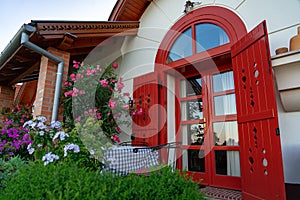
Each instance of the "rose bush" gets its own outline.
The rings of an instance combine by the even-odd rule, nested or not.
[[[122,131],[119,126],[125,124],[130,125],[130,120],[126,119],[130,113],[128,101],[130,100],[129,93],[121,93],[124,86],[121,78],[116,75],[116,70],[119,65],[115,62],[103,69],[100,65],[90,65],[81,63],[74,61],[73,64],[73,68],[74,72],[69,75],[68,80],[64,83],[62,103],[64,106],[64,122],[65,126],[74,129],[76,123],[81,123],[76,125],[77,131],[82,132],[81,126],[82,128],[89,118],[88,124],[93,123],[98,126],[98,130],[91,133],[95,136],[96,132],[100,134],[104,134],[106,137],[111,139],[113,143],[121,141],[118,136]],[[86,131],[82,133],[86,136]],[[89,119],[94,117],[94,120]]]

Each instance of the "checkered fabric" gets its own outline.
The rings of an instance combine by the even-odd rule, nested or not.
[[[121,147],[116,147],[105,150],[103,158],[103,163],[107,166],[104,170],[113,172],[118,173],[121,175],[126,175],[140,169],[146,169],[159,164],[158,161],[158,151],[150,148],[140,148],[129,146],[123,146]]]

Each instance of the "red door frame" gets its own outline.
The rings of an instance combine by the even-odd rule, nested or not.
[[[175,25],[173,25],[162,41],[157,53],[155,63],[155,71],[162,75],[162,84],[166,85],[166,72],[171,71],[179,67],[183,69],[182,71],[186,70],[185,66],[199,62],[199,60],[205,60],[206,57],[215,58],[223,54],[223,59],[226,59],[226,54],[230,55],[231,51],[231,46],[244,37],[247,32],[245,25],[237,15],[228,9],[216,6],[209,6],[197,9],[189,13],[178,21]],[[169,50],[176,39],[182,32],[195,23],[212,23],[217,25],[224,29],[230,40],[230,44],[206,51],[206,54],[201,54],[193,55],[187,58],[172,62],[170,64],[166,64],[166,62]],[[276,193],[272,192],[270,188],[266,193],[258,188],[259,192],[256,192],[255,182],[249,185],[249,181],[246,180],[248,175],[243,174],[243,170],[246,170],[247,159],[244,156],[241,160],[241,165],[242,177],[245,176],[242,184],[243,190],[243,198],[248,199],[254,199],[276,197],[271,195]],[[281,177],[277,181],[281,182],[273,187],[280,190],[279,198],[285,199],[284,194],[285,193],[284,186],[283,173],[279,173]],[[167,103],[165,98],[162,105],[166,108]],[[176,133],[179,129],[179,123],[176,124]],[[282,172],[282,163],[277,169]],[[276,140],[276,144],[280,146],[280,140]],[[167,137],[166,133],[161,135],[161,137]],[[240,140],[247,140],[246,138],[240,137]],[[167,141],[167,138],[161,138],[161,140]],[[277,111],[273,115],[277,118]],[[195,53],[195,47],[193,47],[193,53]],[[252,187],[248,190],[244,187]],[[177,113],[177,123],[179,117]],[[275,125],[279,122],[274,121]],[[239,117],[241,121],[243,118]],[[232,54],[236,54],[233,51]],[[275,103],[275,109],[276,107],[276,101]],[[165,127],[164,131],[167,131]]]
[[[155,71],[161,74],[162,80],[163,85],[166,85],[166,73],[172,73],[172,70],[179,67],[185,70],[187,74],[196,73],[199,69],[192,70],[185,67],[200,61],[203,66],[209,66],[214,58],[213,64],[218,63],[230,62],[230,46],[241,38],[247,33],[246,28],[244,24],[241,20],[236,14],[229,10],[221,7],[213,6],[208,6],[203,8],[195,10],[189,13],[175,24],[166,35],[161,44],[157,53],[155,64]],[[168,53],[171,46],[179,35],[189,27],[193,27],[194,25],[199,23],[212,23],[222,28],[227,34],[230,40],[230,44],[226,44],[222,46],[209,50],[205,52],[196,54],[195,45],[193,45],[193,55],[188,58],[172,62],[170,64],[166,64]],[[180,114],[176,113],[176,133],[180,132]],[[240,181],[239,181],[231,187],[234,189],[240,189]],[[215,179],[217,177],[208,177],[207,175],[206,180],[212,183],[213,178]],[[206,163],[206,168],[213,166],[209,163]],[[200,178],[196,172],[195,179]],[[166,137],[167,134],[160,134],[160,138],[164,135]],[[167,138],[162,138],[160,140],[167,141]],[[166,109],[166,101],[160,101],[165,103],[164,105]],[[222,13],[222,16],[216,14],[218,13]],[[207,58],[211,58],[207,62]],[[177,103],[177,107],[180,105]],[[165,128],[164,131],[168,131]],[[213,154],[208,156],[214,156]],[[204,181],[202,184],[206,184]],[[175,101],[179,102],[177,99]],[[190,72],[187,71],[191,70]]]
[[[197,146],[187,146],[183,145],[181,149],[202,150],[208,153],[205,159],[205,166],[206,172],[187,172],[191,174],[196,181],[201,180],[202,185],[209,185],[217,187],[221,187],[239,190],[241,187],[241,178],[233,176],[227,176],[216,174],[215,159],[215,150],[235,150],[240,152],[240,146],[216,146],[213,144],[212,123],[219,121],[237,121],[237,115],[214,116],[213,99],[208,97],[213,97],[212,92],[212,82],[211,78],[213,74],[230,70],[232,70],[230,63],[221,65],[217,69],[213,68],[209,69],[204,67],[205,71],[201,71],[202,75],[203,82],[202,83],[203,93],[201,96],[197,96],[197,98],[202,98],[203,104],[203,114],[206,118],[206,124],[207,129],[205,132],[205,145]],[[176,130],[181,130],[180,129],[180,126],[184,124],[203,123],[204,119],[193,121],[187,122],[189,121],[182,122],[180,114],[180,102],[191,99],[195,99],[195,97],[189,98],[191,97],[180,98],[180,89],[180,79],[188,78],[191,77],[200,76],[199,72],[186,71],[186,75],[180,75],[176,80],[175,92],[177,97],[179,97],[177,103],[175,107],[176,113]],[[225,92],[220,92],[213,95],[217,96],[225,94],[230,94],[234,93],[234,90],[229,90]],[[182,152],[178,154],[178,168],[182,170],[181,162],[181,158]],[[177,142],[181,142],[181,132],[176,133]],[[223,62],[232,62],[230,61],[221,59]],[[207,173],[208,169],[214,173]]]
[[[207,7],[200,8],[190,12],[174,24],[167,33],[160,45],[155,59],[155,69],[154,71],[158,73],[160,77],[160,85],[167,86],[167,74],[166,72],[170,71],[172,72],[176,67],[181,66],[186,66],[192,63],[207,59],[208,55],[212,58],[219,56],[223,54],[229,55],[231,45],[236,42],[244,36],[247,32],[245,25],[241,19],[233,12],[228,9],[222,7],[216,6],[205,6]],[[229,38],[230,43],[217,48],[209,50],[208,52],[190,56],[188,59],[184,59],[176,61],[166,65],[166,62],[168,55],[169,50],[176,39],[182,32],[192,25],[198,23],[212,23],[217,25],[223,29],[227,34]],[[161,129],[159,136],[159,141],[161,141],[161,144],[167,142],[167,121]],[[160,101],[162,106],[167,110],[167,100],[166,98],[167,90],[165,86],[165,90],[160,91]],[[179,129],[178,123],[176,123],[176,134]],[[193,53],[195,53],[195,47],[193,47]],[[225,56],[225,59],[227,59],[231,56]],[[222,12],[222,15],[217,14]],[[175,98],[175,103],[177,100]]]

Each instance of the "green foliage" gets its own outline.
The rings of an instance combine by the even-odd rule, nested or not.
[[[23,161],[20,157],[16,156],[17,157],[12,157],[10,160],[6,161],[1,158],[0,159],[0,190],[3,190],[5,187],[5,181],[10,178],[10,177],[16,173],[18,173],[20,169],[27,167],[27,166],[24,160]]]
[[[118,66],[116,62],[104,68],[103,68],[98,65],[90,65],[81,63],[74,61],[73,66],[74,72],[69,75],[68,79],[64,84],[62,102],[64,106],[64,126],[73,129],[77,121],[83,125],[87,119],[91,117],[101,121],[101,132],[114,142],[119,142],[118,134],[122,131],[119,127],[120,123],[121,122],[116,120],[122,116],[123,120],[125,115],[129,116],[128,97],[128,93],[122,93],[121,90],[123,89],[124,85],[121,78],[119,79],[115,73]]]
[[[74,129],[70,132],[79,136],[81,140],[83,145],[90,150],[93,154],[94,158],[101,161],[103,157],[103,149],[110,148],[113,144],[112,140],[105,135],[101,127],[102,123],[102,120],[98,120],[94,118],[90,117],[88,117],[84,124],[77,122]]]
[[[28,133],[33,142],[29,144],[27,148],[28,154],[32,155],[32,160],[35,161],[39,160],[44,162],[44,165],[48,165],[50,163],[59,163],[63,162],[72,163],[76,163],[82,166],[88,167],[95,170],[102,166],[101,160],[94,159],[93,153],[83,143],[80,137],[75,129],[70,132],[66,132],[61,128],[61,123],[57,121],[48,124],[46,118],[42,116],[38,116],[32,120],[25,122],[23,126],[28,129]]]
[[[173,173],[169,168],[165,168],[159,173],[153,173],[149,176],[132,175],[124,177],[116,176],[111,174],[95,172],[85,168],[81,168],[74,164],[68,165],[64,164],[60,165],[50,165],[45,167],[40,163],[32,163],[29,169],[20,171],[20,173],[9,180],[6,188],[0,194],[0,199],[4,200],[8,199],[11,200],[16,199],[20,200],[25,199],[62,199],[66,200],[71,199],[87,199],[115,200],[138,199],[155,199],[159,200],[164,199],[188,199],[204,199],[203,194],[199,192],[198,185],[186,176],[178,172]]]

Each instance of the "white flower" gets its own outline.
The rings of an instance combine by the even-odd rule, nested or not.
[[[51,153],[53,152],[50,152],[48,153],[42,157],[42,161],[44,161],[44,165],[46,165],[54,161],[54,160],[58,160],[59,158],[60,157],[54,154]]]
[[[30,121],[26,121],[23,125],[23,128],[27,127],[25,126],[29,126],[34,122],[32,120],[28,120]]]
[[[37,120],[43,122],[43,123],[46,122],[47,118],[46,120],[46,117],[42,116],[40,116],[36,117]]]
[[[42,122],[38,122],[37,127],[42,130],[47,128],[47,126]]]
[[[34,128],[35,127],[37,123],[36,122],[32,122],[29,126],[32,128]]]
[[[52,128],[60,129],[61,125],[62,124],[58,121],[52,121],[50,125],[51,128],[54,129]]]
[[[64,157],[68,156],[67,155],[67,151],[69,150],[73,150],[74,153],[79,153],[80,151],[80,149],[78,145],[74,144],[67,144],[64,148]]]
[[[44,136],[44,131],[41,131],[39,132],[40,136]]]
[[[94,155],[95,154],[94,150],[90,149],[92,150],[89,151],[91,155]]]
[[[41,144],[36,145],[39,147],[40,147],[43,145]]]
[[[53,140],[57,139],[59,137],[61,141],[65,139],[65,137],[69,137],[70,136],[66,133],[62,131],[57,132],[54,136],[53,139]]]
[[[27,149],[30,155],[34,153],[33,152],[35,151],[35,149],[31,147],[31,142],[27,147]]]

